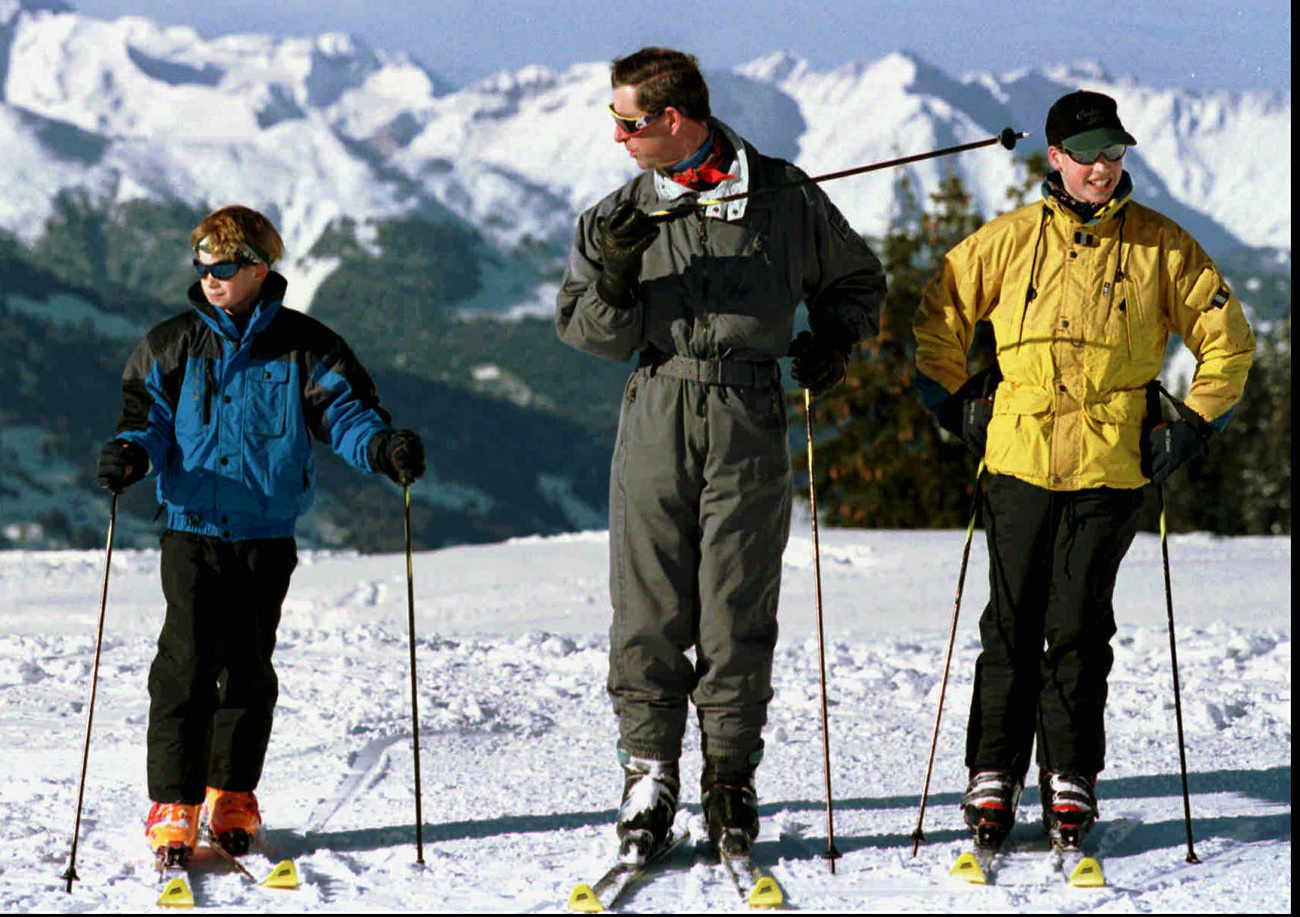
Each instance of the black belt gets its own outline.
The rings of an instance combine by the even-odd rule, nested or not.
[[[661,374],[703,384],[761,388],[780,382],[780,367],[776,360],[750,361],[719,359],[705,360],[676,355],[667,358],[643,353],[640,360],[641,367],[651,367],[651,374]]]

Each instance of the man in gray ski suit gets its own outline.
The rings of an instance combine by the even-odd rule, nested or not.
[[[707,87],[693,56],[651,47],[612,62],[614,137],[644,171],[581,215],[557,305],[557,334],[570,346],[612,361],[639,360],[624,390],[611,474],[610,513],[612,626],[608,687],[620,725],[618,755],[625,777],[617,827],[625,860],[647,856],[670,835],[680,782],[678,768],[689,698],[697,708],[705,758],[700,790],[711,839],[730,848],[747,849],[759,831],[754,771],[761,758],[775,642],[782,554],[790,532],[791,474],[785,402],[777,359],[792,354],[794,380],[817,395],[841,381],[851,346],[875,332],[886,285],[880,262],[817,185],[761,192],[806,177],[790,163],[764,156],[710,114]],[[806,302],[812,331],[790,344],[798,303]],[[694,202],[745,192],[757,195],[723,204],[693,206]],[[655,220],[649,214],[683,207],[675,219]]]

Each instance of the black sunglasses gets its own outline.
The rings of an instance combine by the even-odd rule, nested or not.
[[[205,264],[196,259],[192,262],[199,279],[203,279],[209,274],[218,279],[223,281],[232,279],[243,267],[248,266],[248,262],[233,260],[223,261],[211,264]]]
[[[1116,162],[1122,159],[1127,149],[1126,144],[1118,143],[1106,146],[1099,149],[1079,150],[1073,150],[1065,149],[1066,154],[1077,163],[1083,165],[1092,165],[1100,158],[1104,156],[1107,161]]]

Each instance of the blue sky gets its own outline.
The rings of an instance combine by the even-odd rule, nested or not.
[[[651,43],[695,52],[706,68],[730,67],[774,50],[789,50],[823,70],[857,59],[871,60],[895,50],[910,50],[956,77],[974,71],[997,73],[1094,59],[1113,76],[1132,76],[1145,85],[1204,90],[1289,90],[1291,79],[1291,17],[1289,4],[1278,0],[1174,2],[1095,0],[1016,2],[1009,0],[914,0],[904,3],[833,0],[801,4],[771,0],[703,0],[694,4],[573,0],[270,0],[69,0],[78,11],[97,16],[143,15],[162,23],[189,25],[204,36],[248,31],[287,35],[346,30],[378,49],[406,51],[458,87],[500,70],[538,63],[558,70],[578,61],[603,61]]]

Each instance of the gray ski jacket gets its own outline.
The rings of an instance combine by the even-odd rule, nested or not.
[[[880,261],[818,186],[811,184],[710,207],[666,223],[643,257],[637,305],[620,311],[599,298],[594,285],[601,272],[599,221],[626,198],[648,213],[673,207],[696,194],[656,172],[647,170],[582,214],[557,303],[557,332],[568,345],[609,360],[624,361],[643,351],[713,360],[765,361],[787,356],[798,303],[806,301],[812,330],[846,346],[875,334],[886,283]],[[722,123],[713,120],[714,127],[725,132],[738,154],[731,178],[706,194],[706,200],[807,178],[791,163],[762,155]]]

